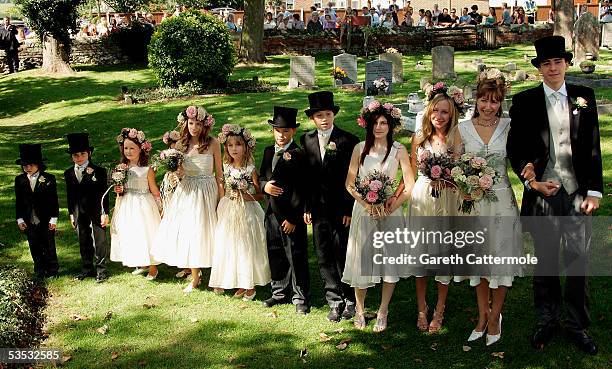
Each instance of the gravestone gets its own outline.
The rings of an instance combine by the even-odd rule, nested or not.
[[[430,79],[427,77],[421,77],[419,84],[420,88],[420,90],[424,90],[424,87],[428,84],[430,83]]]
[[[401,53],[383,53],[379,55],[379,60],[388,61],[392,63],[392,72],[393,76],[392,83],[403,83],[403,62]]]
[[[516,64],[512,62],[508,62],[503,68],[504,71],[509,72],[516,71],[517,69],[517,68]]]
[[[476,67],[477,72],[480,73],[484,72],[485,71],[487,67],[486,64],[478,64]]]
[[[373,83],[376,80],[382,77],[388,82],[389,86],[384,94],[391,94],[393,85],[392,80],[392,69],[393,67],[391,62],[381,60],[377,60],[366,63],[366,78],[365,82],[364,89],[366,95],[374,95],[376,94]]]
[[[514,81],[517,82],[521,82],[526,80],[527,79],[527,75],[525,71],[523,70],[519,70],[515,72]]]
[[[290,75],[288,88],[293,88],[304,87],[311,88],[315,86],[315,58],[311,56],[292,56],[290,60]]]
[[[580,16],[578,20],[575,24],[574,64],[578,65],[582,61],[586,60],[586,53],[591,53],[597,60],[599,53],[599,22],[593,14],[587,12]]]
[[[603,47],[612,48],[612,22],[607,22],[609,23],[603,23],[602,26],[602,35],[601,46]]]
[[[432,71],[434,80],[453,78],[457,78],[454,69],[454,48],[450,46],[437,46],[432,49],[432,60],[433,66]]]
[[[357,84],[357,57],[358,56],[346,53],[343,53],[333,57],[333,65],[334,69],[338,67],[342,68],[347,74],[347,78],[343,79],[342,85],[349,84]]]

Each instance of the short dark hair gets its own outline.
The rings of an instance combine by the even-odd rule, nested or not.
[[[474,10],[478,10],[478,6],[474,4],[474,5],[471,6],[471,10],[476,11]]]

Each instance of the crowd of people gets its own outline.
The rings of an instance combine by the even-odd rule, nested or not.
[[[352,318],[356,329],[366,328],[365,301],[368,289],[382,283],[382,296],[373,330],[378,333],[387,329],[389,307],[396,283],[402,278],[415,277],[417,303],[416,326],[420,331],[438,332],[453,310],[446,307],[446,297],[452,281],[468,280],[477,292],[478,320],[466,340],[475,342],[486,335],[486,346],[501,339],[504,300],[517,274],[484,274],[468,277],[450,276],[432,266],[401,271],[395,263],[379,263],[367,257],[371,246],[368,236],[373,230],[413,228],[420,217],[458,215],[459,192],[427,175],[427,157],[448,153],[461,158],[483,152],[498,159],[484,176],[475,180],[495,193],[497,201],[477,201],[467,216],[518,217],[519,211],[508,175],[506,158],[524,185],[521,214],[542,217],[572,215],[572,224],[558,229],[561,235],[530,229],[538,256],[559,248],[579,255],[563,262],[574,267],[585,264],[589,240],[581,238],[586,226],[583,220],[597,209],[603,190],[602,167],[595,96],[591,88],[566,84],[564,77],[573,55],[565,51],[565,38],[552,35],[535,42],[537,56],[531,61],[543,77],[543,84],[515,95],[509,119],[501,116],[507,85],[501,72],[489,69],[478,76],[474,117],[458,122],[464,99],[439,82],[428,90],[423,125],[412,137],[411,151],[393,139],[402,114],[393,104],[373,100],[361,110],[356,123],[363,129],[363,141],[334,122],[340,110],[331,91],[310,93],[304,114],[317,127],[296,138],[298,108],[275,106],[269,123],[274,144],[265,148],[258,170],[253,156],[257,141],[250,130],[237,124],[224,124],[215,138],[212,134],[216,119],[201,106],[189,106],[177,115],[178,130],[165,133],[162,140],[168,148],[158,159],[176,158],[159,187],[150,160],[152,145],[142,130],[124,127],[116,138],[121,160],[110,176],[104,168],[96,165],[87,133],[68,134],[67,161],[72,160],[64,175],[70,224],[77,231],[83,268],[77,279],[95,278],[100,284],[108,279],[108,259],[134,269],[132,275],[146,274],[147,281],[158,278],[160,263],[179,268],[175,278],[191,278],[182,291],[193,294],[201,283],[201,268],[212,268],[207,285],[220,295],[231,289],[235,298],[254,300],[257,286],[271,285],[271,297],[262,301],[266,308],[291,302],[298,314],[309,314],[311,302],[307,226],[312,226],[314,248],[321,278],[330,321]],[[40,144],[21,144],[17,163],[24,172],[15,178],[16,219],[19,229],[27,234],[36,274],[42,278],[57,276],[60,269],[54,241],[59,213],[56,177],[46,171]],[[559,269],[559,259],[542,257],[533,280],[537,323],[531,340],[534,347],[541,350],[555,335],[563,300],[569,312],[564,327],[579,349],[596,355],[597,347],[586,331],[589,324],[585,276],[567,275],[565,298],[561,298],[560,278],[542,274]],[[489,249],[501,252],[522,238],[520,221],[509,234],[503,227],[493,227],[487,239]],[[439,293],[431,315],[426,299],[427,276],[434,275]],[[401,183],[393,195],[378,179],[366,183],[367,196],[362,191],[365,178],[396,178],[401,171]],[[416,240],[419,252],[436,255],[442,245]],[[111,220],[107,194],[111,187],[117,195]],[[584,129],[569,136],[570,116]],[[377,206],[374,196],[382,189],[390,196]],[[395,243],[378,249],[384,255],[391,254]],[[114,183],[107,189],[107,177]]]

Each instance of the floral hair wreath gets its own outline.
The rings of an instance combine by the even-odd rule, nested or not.
[[[486,70],[482,71],[479,75],[477,79],[477,84],[479,84],[486,80],[495,80],[497,86],[501,86],[504,91],[504,93],[506,96],[511,87],[509,82],[507,82],[503,74],[499,69],[495,68],[487,68]]]
[[[459,113],[462,113],[465,102],[463,90],[458,87],[453,85],[449,87],[443,82],[440,81],[433,85],[427,83],[423,89],[427,96],[427,100],[430,101],[438,94],[442,94],[452,99]]]
[[[187,123],[188,119],[195,119],[198,121],[203,123],[204,127],[211,127],[215,124],[215,120],[202,106],[190,106],[183,110],[177,117],[177,122],[183,125]]]
[[[173,130],[164,133],[162,140],[164,144],[168,145],[173,142],[178,142],[180,139],[180,134],[177,130]]]
[[[256,140],[249,129],[240,127],[238,124],[225,124],[222,128],[220,134],[219,132],[218,138],[221,144],[225,144],[225,143],[230,136],[241,136],[244,140],[249,148],[254,149],[256,145]]]
[[[374,100],[369,103],[367,107],[363,108],[360,115],[357,119],[357,123],[361,128],[366,128],[367,122],[369,118],[373,115],[378,114],[384,114],[392,118],[389,123],[394,129],[400,126],[401,110],[390,103],[381,104],[378,100]]]
[[[116,138],[116,142],[119,144],[124,144],[125,139],[129,139],[139,145],[141,149],[148,153],[152,150],[152,146],[151,142],[147,140],[143,131],[138,130],[134,128],[122,128],[121,132]]]

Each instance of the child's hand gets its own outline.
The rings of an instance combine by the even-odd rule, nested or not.
[[[20,231],[24,231],[28,228],[27,227],[26,223],[19,223],[18,226],[20,230]]]
[[[281,225],[282,228],[284,233],[289,234],[293,233],[295,229],[295,225],[292,224],[286,220],[285,219]]]
[[[312,220],[311,213],[307,212],[305,212],[303,216],[304,222],[304,223],[308,225],[312,223]]]
[[[54,231],[56,230],[57,226],[58,225],[54,224],[49,223],[49,227],[48,225],[49,230]]]
[[[272,180],[268,182],[267,182],[264,188],[264,191],[270,195],[275,197],[280,196],[283,192],[282,188],[274,185],[275,181],[276,180]]]
[[[105,215],[101,215],[101,227],[103,227],[103,228],[107,226],[109,222],[109,218],[107,214],[103,214]]]
[[[124,192],[124,190],[123,186],[115,186],[114,188],[114,192],[118,194],[120,194]]]
[[[77,227],[74,216],[71,213],[70,218],[70,222],[73,229],[76,229],[76,225]]]
[[[351,221],[351,216],[343,216],[342,221],[343,225],[346,227],[350,227]]]

